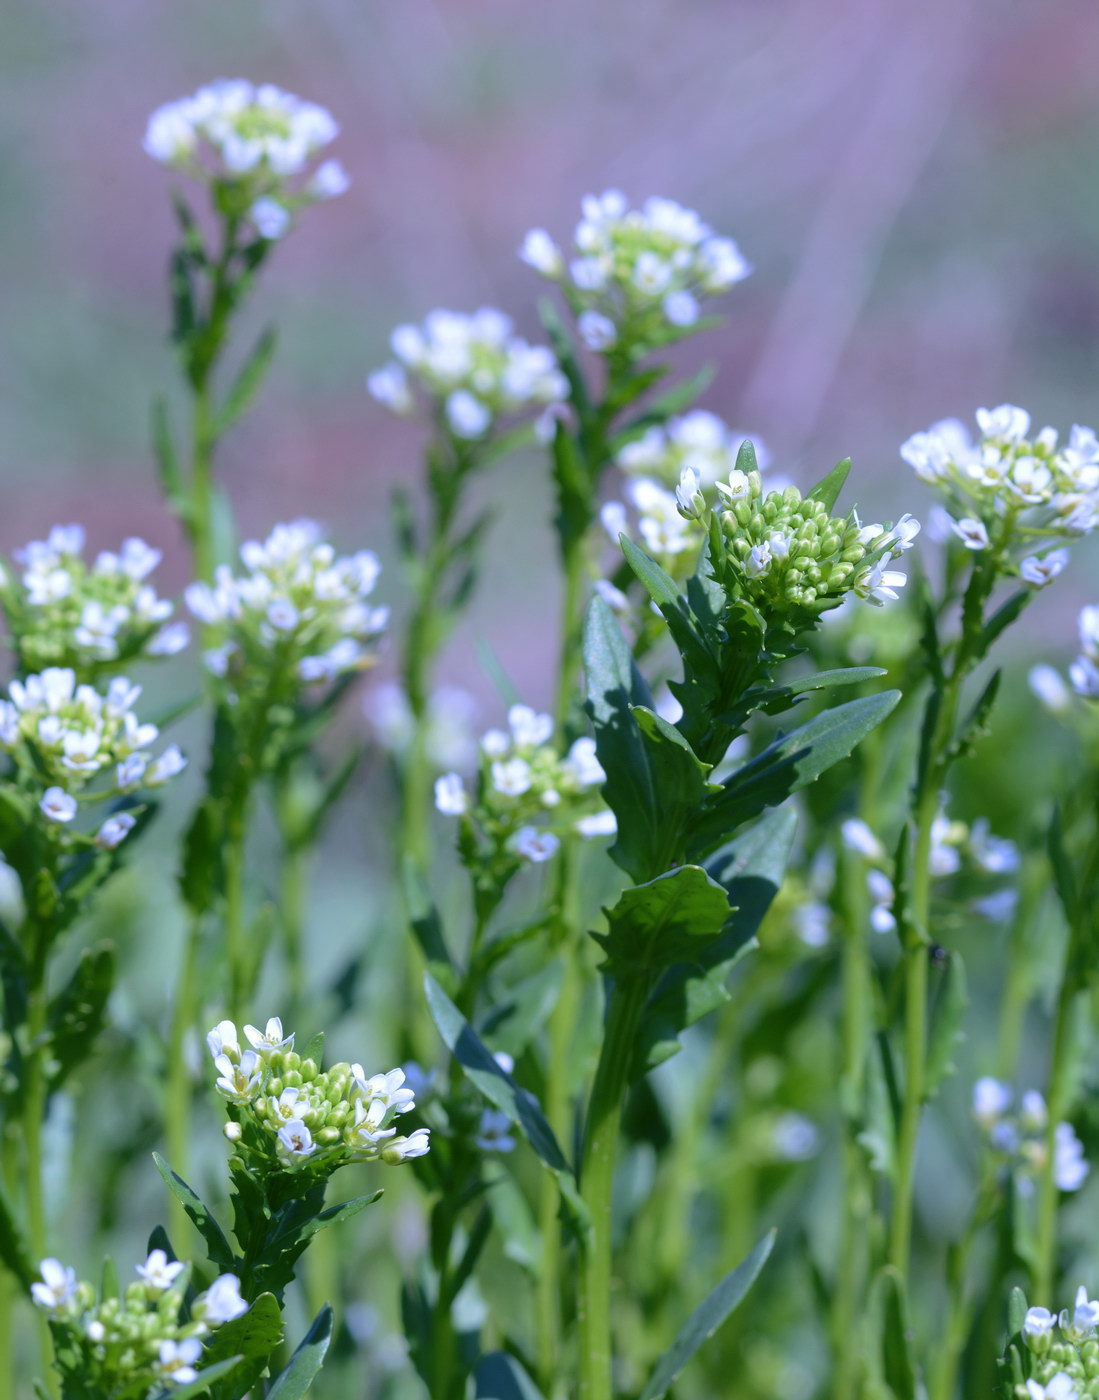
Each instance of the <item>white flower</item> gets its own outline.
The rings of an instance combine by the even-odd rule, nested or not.
[[[1055,1314],[1043,1307],[1035,1306],[1028,1309],[1024,1319],[1023,1331],[1027,1336],[1040,1337],[1050,1334],[1057,1321]]]
[[[972,1100],[973,1112],[978,1122],[987,1128],[1000,1119],[1010,1108],[1013,1096],[1010,1086],[1003,1082],[991,1077],[986,1076],[978,1079],[974,1084]]]
[[[316,199],[326,200],[338,197],[346,192],[350,188],[351,180],[341,162],[332,158],[320,163],[306,186],[307,193]]]
[[[586,310],[580,314],[577,325],[582,339],[589,348],[597,353],[609,350],[616,344],[618,336],[614,322],[601,313],[593,310]]]
[[[367,378],[367,386],[370,393],[374,398],[398,415],[407,415],[413,410],[414,402],[407,375],[400,365],[391,363],[369,374]]]
[[[745,566],[745,570],[749,578],[761,578],[769,571],[772,561],[772,554],[768,541],[752,546]]]
[[[1054,1180],[1059,1191],[1074,1192],[1080,1188],[1090,1171],[1090,1167],[1084,1156],[1083,1146],[1070,1123],[1062,1121],[1056,1125],[1053,1171]],[[1099,1325],[1099,1303],[1087,1303],[1092,1320],[1086,1325],[1091,1326]],[[1078,1294],[1077,1316],[1080,1311]]]
[[[276,1145],[277,1154],[286,1164],[293,1166],[306,1159],[315,1151],[315,1145],[309,1128],[298,1118],[284,1124],[278,1131]]]
[[[693,466],[684,466],[675,492],[677,503],[683,515],[691,519],[700,519],[706,507],[706,501],[701,489],[701,478],[699,473]]]
[[[849,818],[842,823],[841,832],[844,845],[871,861],[882,861],[886,853],[881,843],[865,822],[857,818]]]
[[[94,838],[95,844],[102,849],[113,850],[119,846],[136,824],[136,818],[128,812],[119,812],[108,818],[100,827]]]
[[[194,1365],[201,1359],[202,1343],[198,1338],[191,1337],[178,1342],[167,1339],[160,1341],[158,1350],[159,1372],[162,1377],[174,1384],[186,1384],[196,1380],[198,1373]]]
[[[232,1102],[243,1103],[251,1101],[260,1092],[263,1082],[263,1071],[260,1058],[254,1050],[248,1050],[242,1055],[237,1063],[225,1053],[220,1054],[214,1059],[215,1068],[220,1072],[214,1087]]]
[[[699,307],[696,299],[689,291],[681,290],[669,294],[663,301],[664,314],[671,324],[678,327],[686,327],[695,323],[699,315]]]
[[[436,808],[441,813],[452,816],[460,816],[468,810],[469,800],[462,778],[456,773],[449,773],[436,779],[434,787]]]
[[[166,1252],[161,1249],[154,1249],[149,1254],[144,1264],[136,1266],[136,1273],[150,1288],[159,1292],[168,1290],[184,1268],[184,1263],[177,1261],[169,1261]]]
[[[99,1319],[94,1318],[86,1324],[85,1333],[89,1341],[96,1345],[103,1341],[106,1335],[106,1329],[103,1324]]]
[[[808,947],[821,947],[827,944],[829,936],[830,911],[827,905],[818,900],[809,900],[797,906],[793,914],[794,927],[798,937]]]
[[[1067,1373],[1060,1371],[1044,1386],[1033,1379],[1027,1379],[1026,1384],[1029,1400],[1078,1400],[1078,1393],[1074,1382]]]
[[[226,1055],[235,1060],[240,1060],[241,1051],[237,1027],[232,1021],[222,1020],[206,1035],[206,1042],[212,1058],[216,1061],[219,1056]]]
[[[484,1152],[512,1152],[518,1143],[512,1132],[512,1124],[509,1116],[501,1111],[493,1109],[485,1109],[482,1113],[477,1135],[474,1139],[474,1145]]]
[[[249,1305],[241,1296],[239,1280],[234,1274],[223,1274],[216,1279],[197,1302],[203,1303],[202,1320],[209,1325],[217,1326],[234,1320],[248,1311]]]
[[[355,1090],[363,1099],[381,1102],[386,1110],[390,1109],[399,1114],[412,1110],[415,1106],[414,1088],[405,1084],[406,1076],[404,1069],[398,1067],[386,1073],[366,1077],[361,1064],[352,1064],[350,1068]]]
[[[560,250],[546,231],[540,227],[529,231],[525,236],[519,252],[520,259],[547,279],[554,279],[560,277],[564,269],[564,260]]]
[[[529,706],[518,704],[511,706],[508,711],[508,724],[516,747],[520,749],[536,748],[548,742],[553,733],[554,723],[550,715],[537,713]]]
[[[172,744],[165,749],[163,753],[148,766],[143,775],[146,786],[159,786],[167,782],[185,769],[187,761],[176,744]]]
[[[390,1164],[394,1164],[425,1155],[429,1150],[429,1128],[419,1128],[407,1137],[397,1137],[388,1142],[382,1152],[382,1160]]]
[[[41,1261],[38,1269],[42,1279],[31,1284],[31,1292],[34,1303],[39,1307],[50,1312],[62,1310],[75,1294],[77,1286],[75,1270],[65,1267],[58,1259],[50,1257]]]
[[[259,1031],[254,1025],[246,1025],[244,1029],[245,1035],[253,1048],[258,1054],[265,1057],[276,1051],[292,1051],[295,1036],[292,1032],[284,1036],[281,1019],[277,1017],[268,1018],[264,1031]]]
[[[895,899],[895,891],[892,883],[882,871],[870,868],[867,872],[867,887],[874,902],[870,912],[870,921],[873,931],[877,933],[887,933],[895,930],[896,922],[892,907]]]
[[[613,811],[607,809],[596,813],[580,817],[575,824],[575,829],[579,835],[587,839],[617,834],[617,820]]]
[[[628,611],[630,606],[628,597],[608,579],[596,579],[593,585],[594,590],[613,611],[623,613]]]
[[[776,1155],[782,1160],[792,1162],[806,1161],[815,1156],[819,1148],[819,1134],[813,1122],[804,1115],[793,1111],[780,1114],[774,1123],[773,1134]]]
[[[177,621],[160,628],[152,637],[146,650],[150,656],[167,656],[174,655],[186,648],[190,640],[190,630],[185,622]]]
[[[522,826],[512,837],[509,844],[516,853],[532,863],[543,863],[551,859],[559,847],[559,840],[553,833],[541,830],[532,826]]]
[[[1072,685],[1075,691],[1082,696],[1089,699],[1099,699],[1099,667],[1088,656],[1081,656],[1069,667],[1069,674]]]
[[[73,820],[77,814],[78,806],[76,799],[58,786],[50,786],[44,793],[39,803],[39,808],[48,820],[57,823],[67,823]]]
[[[1054,714],[1064,713],[1071,705],[1071,693],[1062,676],[1052,666],[1041,664],[1032,667],[1028,673],[1028,683],[1032,692],[1045,708]]]
[[[1004,404],[995,409],[977,408],[975,417],[979,427],[986,437],[1002,437],[1014,442],[1025,439],[1030,425],[1030,415],[1024,410],[1011,404]]]
[[[980,818],[973,822],[970,833],[970,853],[983,871],[995,874],[1010,873],[1018,868],[1019,861],[1018,850],[1014,843],[1008,839],[996,837],[990,833],[988,819]]]
[[[456,436],[466,439],[471,439],[481,436],[490,425],[492,416],[490,410],[470,392],[461,388],[447,397],[445,409],[448,423]]]
[[[1069,558],[1067,549],[1061,548],[1052,551],[1043,557],[1029,556],[1020,561],[1019,572],[1023,581],[1034,588],[1042,588],[1049,584],[1067,565]]]
[[[506,760],[493,762],[491,766],[491,778],[494,789],[503,796],[518,797],[529,791],[532,781],[530,765],[523,758],[516,757]]]
[[[988,548],[990,542],[987,530],[981,521],[968,517],[952,523],[953,531],[963,543],[968,550],[979,551]]]
[[[885,569],[880,559],[858,579],[854,587],[856,595],[879,606],[888,601],[896,601],[899,597],[897,590],[907,583],[907,575],[902,572]]]
[[[598,759],[595,739],[583,735],[571,745],[562,765],[567,769],[581,788],[587,788],[603,784],[606,780],[606,773]]]

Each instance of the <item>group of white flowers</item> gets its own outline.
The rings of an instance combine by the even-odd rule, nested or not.
[[[244,208],[261,238],[280,238],[289,228],[294,211],[305,204],[342,195],[351,183],[342,165],[332,158],[319,164],[305,181],[292,188],[289,182],[304,174],[315,155],[334,140],[340,128],[329,111],[270,84],[257,85],[242,79],[217,81],[184,98],[167,103],[152,113],[145,132],[144,149],[156,160],[203,180],[212,180],[239,190]]]
[[[609,352],[619,345],[644,347],[668,329],[690,328],[699,318],[701,300],[725,292],[752,272],[734,240],[716,235],[696,212],[666,198],[651,196],[640,209],[631,209],[623,192],[613,189],[583,199],[581,218],[575,229],[572,253],[567,257],[544,228],[532,229],[524,239],[519,256],[544,277],[559,284],[578,317],[578,329],[588,347],[598,352]]]
[[[13,556],[24,568],[20,577],[12,578],[0,567],[0,603],[18,640],[23,663],[34,671],[50,665],[70,664],[89,672],[124,657],[172,655],[187,646],[189,635],[186,623],[170,621],[174,606],[159,596],[148,579],[161,560],[161,553],[138,537],[127,538],[118,551],[101,551],[90,566],[84,561],[85,531],[79,524],[54,526],[45,540],[31,541]]]
[[[1014,1096],[1011,1086],[991,1077],[983,1077],[975,1083],[973,1093],[973,1112],[990,1145],[1014,1174],[1017,1188],[1024,1195],[1032,1193],[1034,1179],[1048,1168],[1046,1137],[1048,1114],[1045,1099],[1038,1091],[1030,1090],[1022,1095],[1017,1112],[1012,1112]],[[1079,1190],[1091,1170],[1082,1146],[1070,1122],[1059,1122],[1055,1129],[1054,1159],[1052,1166],[1054,1182],[1059,1190],[1070,1193]]]
[[[594,739],[585,736],[575,740],[562,757],[554,743],[554,719],[519,703],[508,710],[508,730],[491,729],[481,738],[481,766],[475,795],[468,791],[460,774],[452,772],[438,778],[435,785],[436,808],[448,817],[470,813],[491,838],[515,855],[533,864],[548,861],[558,852],[561,834],[571,830],[586,838],[613,834],[616,829],[614,815],[595,794],[607,777],[596,755]]]
[[[1022,1329],[1023,1338],[1038,1374],[1014,1390],[1018,1400],[1092,1400],[1099,1395],[1099,1370],[1095,1365],[1099,1328],[1099,1301],[1089,1300],[1087,1288],[1082,1284],[1078,1289],[1072,1310],[1064,1309],[1058,1314],[1042,1306],[1031,1306],[1026,1312]]]
[[[974,441],[965,425],[952,418],[913,435],[902,445],[901,455],[922,479],[936,487],[951,516],[951,528],[966,548],[977,552],[993,549],[1014,564],[1023,583],[1032,588],[1044,587],[1063,570],[1069,560],[1066,549],[1053,547],[1057,541],[1087,535],[1099,525],[1099,439],[1091,428],[1074,424],[1067,443],[1059,447],[1057,429],[1046,426],[1030,439],[1031,416],[1021,407],[1005,404],[992,409],[977,409],[978,438]]]
[[[400,1068],[368,1076],[359,1064],[338,1063],[326,1071],[294,1052],[294,1033],[284,1033],[280,1018],[269,1018],[263,1030],[248,1024],[244,1029],[245,1049],[235,1023],[222,1020],[206,1037],[217,1073],[216,1086],[231,1108],[224,1135],[245,1155],[251,1152],[241,1126],[245,1119],[260,1126],[270,1141],[273,1160],[283,1170],[311,1169],[326,1175],[345,1163],[379,1160],[391,1166],[426,1154],[429,1149],[429,1128],[417,1128],[407,1136],[399,1135],[394,1120],[416,1108],[414,1094]],[[270,1165],[268,1157],[256,1162],[261,1169]]]
[[[0,748],[13,756],[20,772],[33,783],[48,782],[38,807],[50,823],[67,824],[76,818],[80,800],[99,802],[144,787],[158,787],[176,776],[187,764],[177,745],[171,745],[154,759],[149,751],[159,735],[156,725],[139,720],[133,708],[142,690],[123,676],[111,679],[104,694],[89,684],[78,684],[72,668],[48,668],[40,674],[9,684],[9,699],[0,700]],[[123,810],[107,818],[93,839],[103,848],[114,848],[124,839],[135,823],[134,815]],[[88,785],[104,775],[109,781],[88,793]]]
[[[396,359],[368,376],[367,385],[373,396],[397,414],[410,414],[415,407],[414,380],[455,438],[470,440],[484,438],[500,418],[538,407],[551,413],[545,424],[552,425],[552,408],[566,398],[568,385],[552,351],[544,345],[532,345],[516,335],[510,318],[496,308],[484,307],[469,315],[441,309],[430,312],[422,326],[402,324],[393,331],[390,344]]]
[[[55,1258],[44,1259],[39,1266],[40,1279],[31,1285],[33,1303],[55,1323],[68,1329],[80,1345],[84,1383],[102,1385],[104,1394],[133,1393],[136,1385],[184,1385],[198,1379],[205,1339],[211,1331],[244,1315],[250,1306],[241,1296],[240,1282],[234,1274],[223,1274],[190,1302],[188,1322],[179,1319],[191,1271],[183,1262],[170,1260],[164,1250],[155,1248],[135,1270],[139,1281],[128,1284],[121,1297],[106,1296],[98,1300],[91,1284],[78,1282],[75,1270]]]
[[[195,581],[185,591],[185,600],[194,617],[217,634],[216,644],[204,653],[208,670],[236,686],[249,666],[262,679],[275,664],[308,685],[325,682],[368,665],[388,620],[388,609],[367,604],[381,570],[376,555],[364,549],[351,556],[338,556],[317,522],[303,519],[275,526],[265,541],[245,541],[239,555],[248,573],[236,577],[228,565],[219,565],[212,585]]]

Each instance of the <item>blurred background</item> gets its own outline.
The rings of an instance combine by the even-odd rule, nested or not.
[[[770,447],[775,470],[808,485],[845,454],[855,458],[854,495],[872,519],[925,514],[930,497],[898,455],[898,443],[933,420],[1012,400],[1061,429],[1099,419],[1095,350],[1099,344],[1099,10],[1091,0],[932,0],[561,0],[539,5],[503,0],[192,0],[189,4],[60,0],[8,11],[0,54],[0,246],[4,332],[0,338],[0,555],[68,519],[86,522],[93,552],[138,532],[167,553],[162,593],[187,582],[184,551],[158,493],[149,444],[149,401],[176,381],[167,339],[166,259],[174,236],[167,175],[140,147],[148,112],[220,75],[272,81],[331,108],[343,127],[334,149],[354,181],[349,195],[308,212],[265,271],[241,337],[277,323],[280,353],[255,409],[226,442],[219,466],[246,535],[301,513],[326,521],[342,548],[370,547],[392,562],[389,490],[421,473],[417,431],[370,400],[363,377],[386,358],[390,327],[437,307],[501,306],[535,339],[541,282],[514,254],[532,224],[567,240],[583,194],[617,184],[636,202],[653,192],[679,199],[740,243],[756,272],[718,305],[726,324],[682,347],[684,371],[713,360],[720,368],[702,403]],[[165,1204],[146,1152],[158,1145],[163,1022],[171,995],[179,910],[147,885],[120,879],[87,941],[105,933],[121,944],[125,969],[101,1063],[79,1101],[56,1105],[54,1194],[77,1264],[90,1275],[104,1243],[128,1261]],[[379,759],[357,786],[314,882],[311,937],[319,1023],[335,1027],[333,1054],[396,1063],[391,992],[404,931],[387,886],[389,793]],[[532,453],[481,479],[498,510],[477,602],[447,654],[443,678],[478,696],[477,730],[500,721],[503,707],[483,666],[484,640],[530,702],[547,703],[556,651],[557,582],[546,466]],[[1022,834],[1034,796],[1003,759],[1035,722],[1022,664],[1009,675],[998,733],[973,773],[969,808],[999,812],[998,832]],[[343,1339],[394,1345],[396,1275],[419,1251],[423,1226],[413,1183],[387,1184],[390,1263]],[[1029,613],[1030,650],[1058,662],[1072,652],[1077,608],[1099,594],[1093,547]],[[161,824],[159,871],[170,892],[176,856],[170,839],[189,814],[185,797]],[[224,1151],[211,1128],[200,1184],[215,1190]],[[378,594],[401,612],[402,582],[389,567]],[[94,1143],[96,1174],[75,1172],[77,1141]],[[199,725],[180,738],[199,766],[203,736]],[[812,1394],[785,1378],[770,1394]],[[966,1124],[967,1085],[958,1083],[957,1109]],[[365,729],[356,704],[345,727]]]
[[[418,474],[415,430],[392,419],[363,392],[364,374],[383,360],[390,326],[440,305],[463,309],[495,302],[534,336],[540,282],[514,255],[524,231],[537,223],[567,238],[583,193],[618,184],[636,201],[653,192],[675,197],[739,240],[757,272],[722,302],[726,326],[687,345],[683,363],[721,365],[703,403],[770,445],[777,469],[807,482],[847,453],[855,459],[859,502],[888,517],[926,506],[926,495],[897,457],[897,444],[933,420],[1009,399],[1062,428],[1099,415],[1095,378],[1099,325],[1099,10],[1088,0],[929,0],[918,6],[869,0],[563,0],[547,6],[492,0],[239,0],[150,5],[137,0],[62,1],[12,11],[0,60],[0,250],[5,268],[0,376],[2,550],[69,516],[88,521],[94,547],[136,530],[168,550],[178,543],[158,499],[148,448],[148,403],[174,376],[166,345],[165,256],[174,233],[167,197],[171,178],[140,149],[148,111],[218,75],[269,79],[332,108],[344,130],[335,148],[354,180],[350,194],[310,214],[274,258],[251,314],[279,323],[282,349],[258,409],[225,446],[222,467],[246,532],[304,511],[330,522],[345,545],[369,544],[387,555],[387,489]],[[534,459],[511,464],[491,482],[502,507],[490,558],[517,606],[492,622],[493,647],[534,699],[546,686],[553,648],[534,643],[555,616],[544,472]],[[454,680],[481,687],[465,636],[454,651]],[[1074,614],[1059,608],[1066,647]]]

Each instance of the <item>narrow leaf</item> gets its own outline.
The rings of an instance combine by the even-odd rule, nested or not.
[[[896,1400],[916,1400],[917,1392],[916,1370],[911,1347],[912,1336],[908,1320],[903,1280],[896,1269],[889,1265],[879,1276],[883,1314],[882,1357],[884,1377]]]
[[[175,1385],[168,1389],[159,1390],[154,1393],[153,1400],[188,1400],[192,1397],[204,1395],[215,1381],[228,1374],[240,1361],[240,1357],[230,1357],[204,1369],[198,1373],[193,1381]]]
[[[944,1079],[955,1072],[954,1055],[957,1046],[964,1037],[962,1030],[964,1015],[969,1002],[963,961],[957,951],[950,951],[943,974],[943,983],[933,1011],[929,1036],[927,1065],[925,1079],[925,1096],[928,1100],[935,1094]]]
[[[480,1359],[475,1370],[475,1400],[543,1400],[543,1396],[519,1361],[508,1353],[500,1351],[488,1354]]]
[[[169,1188],[206,1242],[209,1261],[222,1271],[235,1272],[235,1256],[220,1227],[209,1209],[193,1190],[164,1160],[159,1154],[154,1152],[153,1159],[158,1171]]]
[[[640,1400],[661,1400],[698,1350],[717,1330],[739,1305],[750,1290],[773,1248],[775,1233],[773,1229],[760,1242],[740,1265],[729,1273],[698,1306],[659,1363],[652,1377],[642,1392]]]
[[[851,458],[844,458],[808,493],[807,499],[820,501],[831,514],[840,493],[849,475],[851,468]]]
[[[321,1309],[306,1335],[293,1354],[284,1370],[272,1381],[267,1391],[266,1400],[300,1400],[306,1393],[321,1368],[332,1337],[333,1317],[331,1306],[326,1303]]]

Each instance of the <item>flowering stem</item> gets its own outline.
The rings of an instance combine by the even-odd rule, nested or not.
[[[296,1024],[305,998],[303,951],[308,864],[308,849],[299,841],[284,841],[281,857],[281,907],[280,914],[283,930],[287,988],[286,999],[288,1024]]]
[[[1062,976],[1054,1018],[1054,1034],[1047,1099],[1047,1120],[1045,1126],[1045,1160],[1037,1184],[1038,1195],[1033,1296],[1038,1301],[1052,1297],[1056,1279],[1056,1242],[1058,1191],[1055,1169],[1057,1125],[1065,1118],[1071,1104],[1074,1060],[1084,1006],[1078,985],[1066,966]],[[1070,956],[1073,938],[1070,932]]]
[[[612,1271],[613,1184],[621,1114],[631,1066],[636,1032],[649,989],[647,979],[636,975],[615,985],[611,991],[604,1038],[588,1111],[580,1181],[582,1197],[591,1215],[591,1229],[581,1270],[579,1306],[580,1342],[580,1400],[613,1400],[611,1307]]]
[[[0,1269],[0,1400],[14,1400],[16,1379],[12,1327],[12,1317],[19,1288],[17,1278],[5,1269]],[[4,1189],[9,1201],[14,1199],[18,1184],[17,1143],[13,1124],[5,1123],[0,1126],[0,1165]]]
[[[214,570],[212,503],[212,458],[214,441],[212,426],[212,402],[208,375],[193,388],[192,419],[192,462],[191,495],[188,511],[188,531],[191,542],[196,579],[206,582],[212,581]]]
[[[246,819],[245,800],[233,803],[227,819],[225,865],[225,903],[224,907],[225,945],[229,974],[229,1018],[238,1024],[242,1019],[249,981],[248,950],[245,935],[243,897]]]
[[[166,1132],[169,1160],[174,1170],[186,1179],[191,1131],[192,1080],[186,1052],[186,1041],[197,1020],[198,967],[202,929],[201,919],[193,914],[187,927],[178,984],[174,998],[167,1053],[167,1115]],[[181,1204],[173,1196],[170,1202],[170,1236],[176,1243],[187,1237],[188,1218]]]
[[[24,1067],[22,1127],[23,1131],[27,1237],[34,1260],[41,1260],[47,1254],[43,1172],[42,1129],[47,1106],[47,1089],[44,1039],[47,1026],[48,1002],[46,983],[46,951],[49,939],[45,930],[36,927],[34,951],[30,961],[27,995],[27,1050]],[[52,1394],[56,1388],[52,1366],[53,1350],[49,1330],[44,1316],[39,1315],[39,1327],[44,1371]]]
[[[586,537],[581,535],[567,542],[563,550],[564,592],[562,605],[560,655],[554,713],[557,734],[563,735],[575,698],[581,655],[586,565]]]

